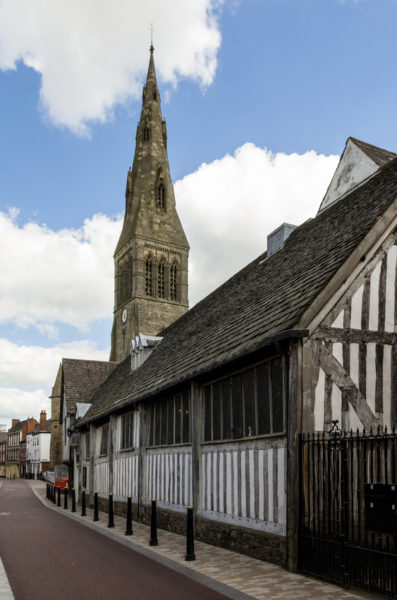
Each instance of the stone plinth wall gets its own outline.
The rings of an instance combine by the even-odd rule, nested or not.
[[[218,546],[262,560],[286,567],[286,538],[282,536],[199,517],[196,522],[196,539],[213,545]],[[186,531],[186,512],[177,512],[157,506],[157,518],[158,528],[185,535]],[[119,501],[114,501],[114,514],[126,517],[127,502]],[[142,522],[149,525],[151,517],[151,505],[141,506]],[[108,498],[99,498],[99,510],[108,513]],[[132,503],[132,519],[137,521],[138,504]]]

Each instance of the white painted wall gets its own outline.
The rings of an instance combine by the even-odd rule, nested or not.
[[[231,442],[224,444],[202,445],[202,477],[201,500],[202,514],[207,518],[286,536],[286,437],[269,440],[259,439],[251,441]]]
[[[343,154],[324,198],[320,206],[319,212],[323,210],[334,202],[344,194],[353,188],[379,169],[378,165],[373,161],[349,138]]]

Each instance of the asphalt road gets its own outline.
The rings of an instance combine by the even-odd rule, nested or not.
[[[89,600],[226,600],[226,596],[218,593],[72,520],[45,507],[36,497],[24,480],[5,480],[0,492],[0,555],[16,600]]]

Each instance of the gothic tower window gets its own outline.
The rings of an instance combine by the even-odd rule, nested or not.
[[[149,255],[146,260],[145,277],[145,291],[146,295],[151,296],[153,296],[153,262],[152,257],[153,256]]]
[[[177,299],[177,276],[178,266],[176,262],[174,261],[171,266],[170,269],[170,299],[176,301]]]
[[[163,181],[160,181],[160,182],[157,187],[157,206],[162,209],[165,210],[166,205],[165,200],[165,187]]]
[[[158,297],[161,298],[165,298],[165,261],[163,257],[159,262],[158,267]]]
[[[148,126],[146,124],[143,128],[143,141],[145,142],[149,141],[150,137],[150,130]]]

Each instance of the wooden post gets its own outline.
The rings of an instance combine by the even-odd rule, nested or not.
[[[298,563],[298,545],[299,511],[299,434],[301,433],[302,409],[302,339],[290,344],[288,383],[287,418],[287,522],[287,566],[292,571],[296,571]]]

